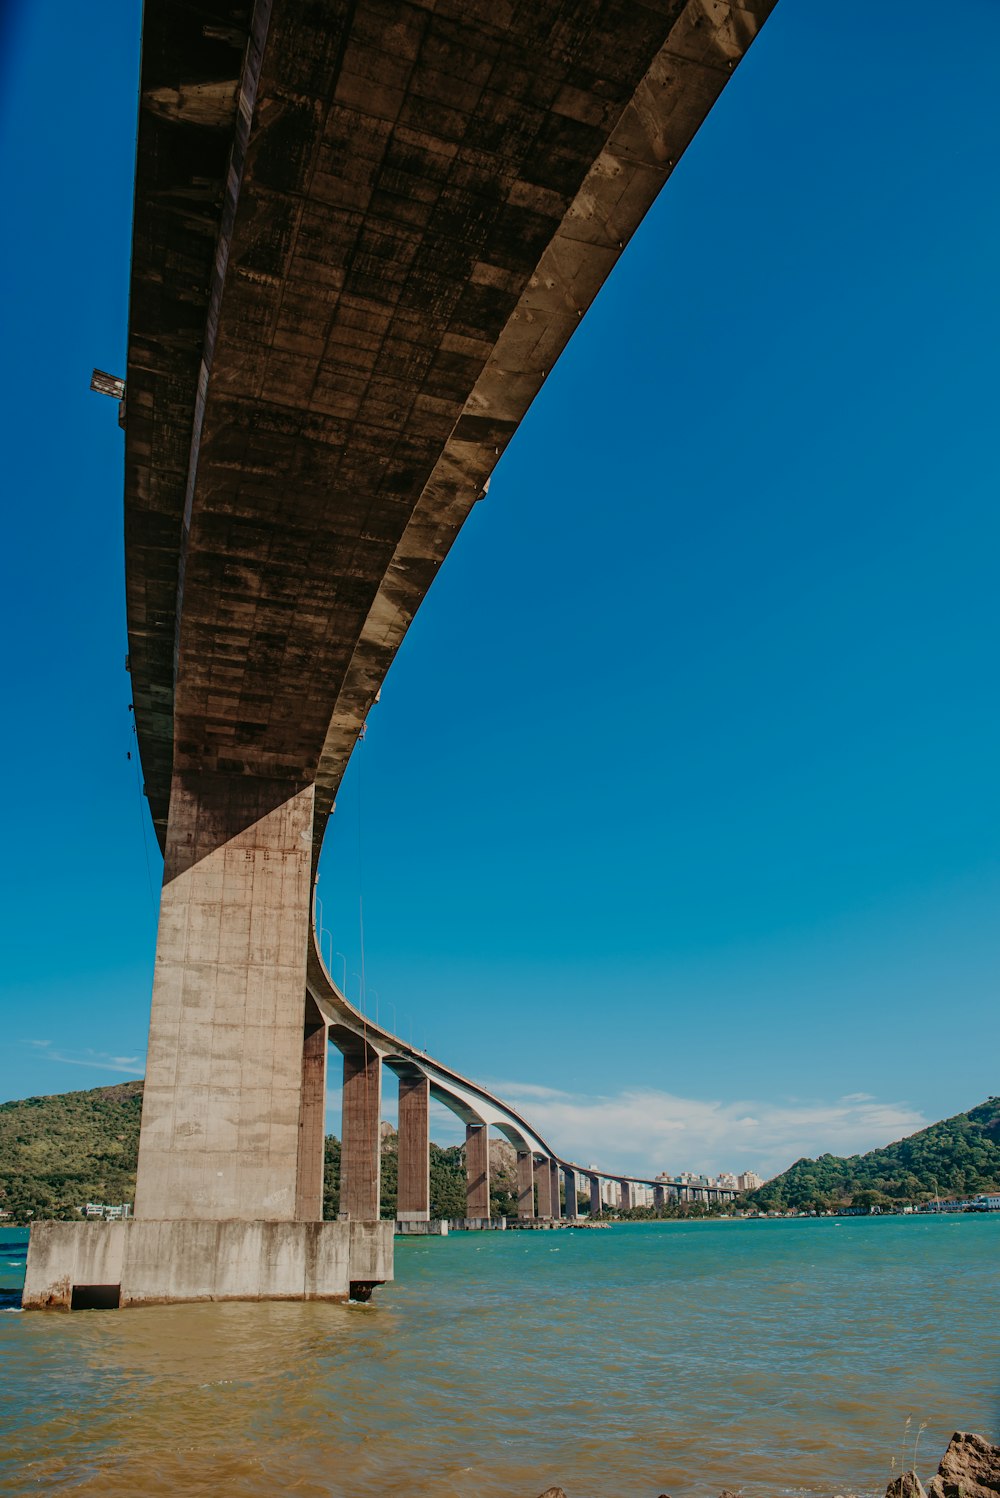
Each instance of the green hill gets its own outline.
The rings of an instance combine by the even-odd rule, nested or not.
[[[1000,1097],[993,1097],[971,1110],[934,1124],[884,1148],[846,1158],[825,1154],[816,1159],[801,1159],[752,1195],[749,1202],[763,1209],[822,1209],[844,1205],[867,1206],[931,1200],[936,1194],[943,1198],[960,1198],[1000,1188]]]
[[[89,1091],[37,1097],[0,1104],[0,1205],[17,1223],[37,1218],[77,1218],[79,1207],[87,1201],[129,1202],[133,1200],[143,1084],[139,1080]],[[431,1213],[436,1217],[457,1217],[465,1215],[465,1179],[464,1150],[460,1145],[444,1148],[430,1144]],[[512,1148],[495,1139],[491,1143],[491,1203],[494,1216],[516,1212],[516,1173]],[[388,1218],[395,1215],[397,1171],[396,1134],[385,1128],[382,1146],[382,1215]],[[340,1142],[333,1136],[326,1137],[324,1217],[335,1218],[339,1204]]]
[[[25,1099],[0,1105],[0,1204],[19,1222],[31,1216],[75,1218],[77,1206],[89,1200],[112,1202],[132,1201],[142,1098],[142,1082],[135,1081],[88,1091]]]

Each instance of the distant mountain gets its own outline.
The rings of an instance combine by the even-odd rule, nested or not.
[[[6,1209],[15,1222],[39,1218],[76,1219],[79,1207],[87,1201],[116,1203],[133,1201],[143,1082],[135,1081],[88,1091],[37,1097],[0,1104],[0,1209]],[[436,1217],[465,1216],[465,1171],[463,1146],[442,1147],[430,1144],[431,1212]],[[494,1215],[516,1214],[516,1171],[514,1150],[502,1140],[491,1140],[491,1202]],[[397,1178],[397,1139],[395,1129],[382,1125],[382,1216],[394,1216]],[[335,1218],[339,1205],[340,1142],[334,1135],[326,1138],[324,1217]]]
[[[806,1209],[845,1205],[869,1206],[901,1202],[917,1202],[934,1198],[961,1198],[1000,1188],[1000,1097],[993,1097],[969,1111],[937,1123],[884,1148],[846,1158],[825,1154],[816,1159],[801,1159],[749,1197],[752,1204],[767,1209]]]

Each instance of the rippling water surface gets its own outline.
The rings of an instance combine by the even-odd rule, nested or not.
[[[532,1498],[555,1482],[573,1498],[713,1498],[727,1485],[749,1496],[882,1492],[910,1414],[909,1464],[916,1425],[926,1420],[917,1465],[928,1475],[955,1427],[1000,1437],[1000,1216],[931,1218],[633,1224],[598,1232],[473,1234],[396,1241],[396,1279],[367,1306],[225,1304],[67,1315],[0,1312],[0,1492],[269,1498],[273,1494],[468,1498]],[[21,1283],[17,1233],[0,1231],[0,1293]]]

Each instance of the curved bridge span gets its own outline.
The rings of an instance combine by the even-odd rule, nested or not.
[[[669,1200],[731,1201],[737,1192],[715,1185],[664,1181],[579,1165],[559,1155],[525,1117],[480,1084],[466,1078],[377,1025],[351,1005],[329,975],[315,940],[310,954],[308,992],[315,1009],[313,1047],[317,1112],[325,1103],[328,1042],[344,1055],[341,1161],[341,1206],[351,1217],[377,1219],[380,1207],[380,1120],[385,1069],[399,1081],[397,1220],[403,1223],[429,1220],[431,1213],[429,1182],[429,1101],[433,1099],[456,1115],[466,1128],[466,1219],[483,1224],[490,1216],[490,1179],[489,1132],[492,1128],[515,1147],[517,1162],[517,1209],[521,1221],[578,1219],[578,1191],[589,1191],[589,1213],[603,1211],[607,1185],[617,1188],[622,1208],[632,1207],[635,1187],[648,1187],[658,1208]],[[322,1158],[317,1155],[310,1186],[312,1211],[322,1207]],[[321,1121],[311,1131],[322,1138]]]
[[[315,866],[335,792],[394,653],[519,422],[632,235],[770,12],[771,0],[216,0],[145,0],[140,86],[125,426],[125,549],[130,671],[145,790],[165,859],[133,1224],[100,1242],[67,1223],[33,1235],[25,1305],[71,1303],[73,1283],[120,1284],[121,1303],[222,1296],[341,1295],[391,1274],[391,1238],[378,1222],[378,1194],[347,1147],[348,1223],[319,1224],[320,1086],[329,1036],[345,1051],[347,1138],[383,1064],[400,1078],[403,1109],[417,1116],[430,1092],[467,1119],[469,1159],[487,1162],[470,1186],[470,1205],[488,1203],[487,1125],[503,1130],[533,1168],[540,1206],[558,1211],[560,1171],[573,1207],[585,1170],[561,1159],[521,1117],[473,1084],[361,1022],[325,976],[314,950],[310,907]]]

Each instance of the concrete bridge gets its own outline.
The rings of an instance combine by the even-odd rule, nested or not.
[[[429,1156],[429,1103],[432,1098],[460,1118],[466,1127],[466,1219],[473,1224],[490,1218],[489,1130],[501,1134],[517,1151],[518,1219],[547,1221],[579,1218],[578,1192],[590,1190],[589,1213],[604,1211],[602,1183],[614,1183],[620,1192],[620,1205],[625,1211],[634,1206],[634,1187],[651,1189],[654,1207],[663,1208],[668,1201],[732,1202],[737,1192],[723,1187],[628,1176],[581,1166],[562,1157],[520,1113],[482,1087],[366,1019],[345,997],[327,972],[314,940],[309,962],[308,991],[314,1010],[316,1137],[322,1138],[322,1108],[326,1093],[325,1069],[330,1043],[344,1054],[344,1076],[341,1152],[341,1206],[350,1216],[365,1220],[378,1217],[380,1200],[380,1122],[385,1069],[398,1080],[398,1192],[396,1218],[401,1223],[420,1223],[430,1219]],[[309,1210],[319,1216],[322,1204],[322,1156],[315,1151]]]
[[[98,1239],[84,1225],[50,1224],[33,1234],[24,1304],[69,1304],[89,1286],[118,1286],[120,1303],[209,1296],[346,1295],[391,1274],[391,1228],[377,1224],[377,1194],[348,1142],[347,1223],[317,1222],[321,1086],[328,1032],[346,1053],[345,1134],[371,1126],[371,1100],[382,1061],[400,1076],[415,1119],[431,1086],[469,1109],[470,1157],[481,1160],[490,1101],[378,1034],[358,1034],[316,977],[309,899],[326,820],[366,715],[409,624],[524,412],[774,4],[774,0],[335,0],[146,1],[143,28],[125,426],[126,585],[132,691],[146,793],[165,858],[134,1222]],[[494,1120],[532,1160],[540,1204],[552,1206],[558,1157],[507,1109]],[[588,1173],[566,1165],[571,1186]]]

